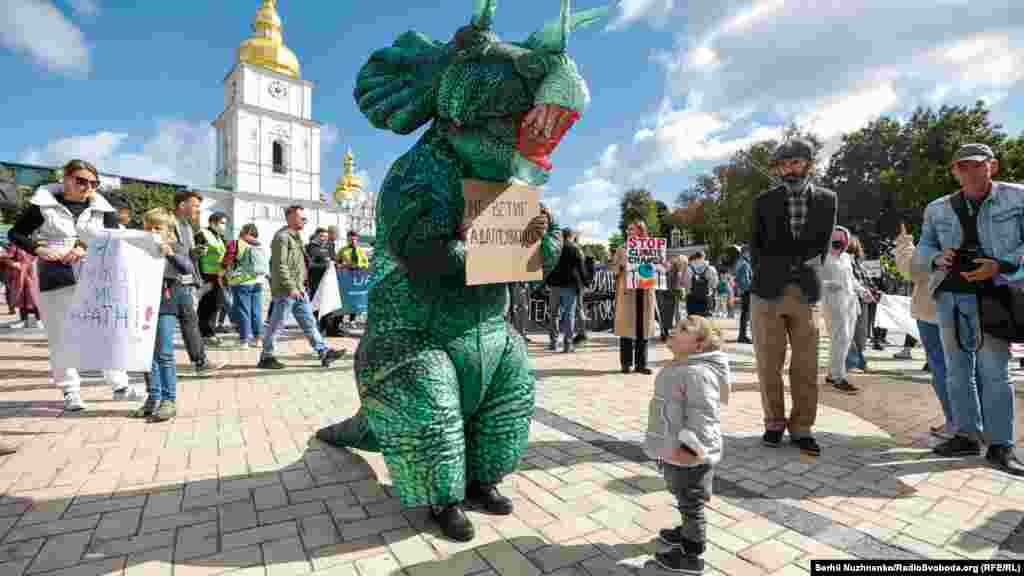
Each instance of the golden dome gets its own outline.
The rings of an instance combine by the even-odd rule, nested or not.
[[[298,79],[300,74],[300,66],[296,55],[284,45],[281,20],[277,12],[275,0],[264,0],[257,13],[253,36],[242,43],[237,52],[238,61],[264,67],[285,75]]]
[[[344,160],[344,173],[337,181],[335,195],[336,202],[351,201],[354,195],[362,192],[362,179],[354,174],[354,157],[350,148],[346,154]]]

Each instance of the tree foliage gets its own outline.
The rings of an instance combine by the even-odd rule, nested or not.
[[[597,262],[606,264],[609,259],[609,253],[607,248],[603,244],[595,243],[590,243],[586,244],[582,244],[580,247],[585,256],[593,257]]]
[[[114,199],[124,201],[129,205],[131,216],[131,227],[141,228],[143,217],[146,211],[160,206],[173,212],[174,208],[173,199],[179,188],[157,184],[149,184],[135,181],[123,184],[121,188],[111,191],[108,195]]]

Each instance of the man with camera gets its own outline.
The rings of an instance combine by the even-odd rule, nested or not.
[[[1008,370],[1010,353],[1008,341],[981,331],[977,294],[995,282],[1006,282],[1006,276],[1016,271],[1024,254],[1024,186],[991,180],[1000,167],[990,147],[983,144],[968,144],[960,147],[954,158],[951,169],[962,190],[931,202],[925,211],[922,235],[914,261],[915,268],[929,271],[928,292],[936,302],[947,371],[947,382],[957,434],[933,449],[936,454],[946,457],[980,456],[982,435],[989,441],[986,459],[998,469],[1014,475],[1024,475],[1024,467],[1014,454],[1015,430],[1015,394]]]

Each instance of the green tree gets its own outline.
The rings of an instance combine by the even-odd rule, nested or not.
[[[580,245],[580,247],[585,256],[593,257],[598,263],[607,263],[609,259],[608,249],[603,244],[593,243]]]
[[[40,187],[49,184],[62,182],[62,175],[60,169],[55,169],[48,171],[36,181],[29,185],[17,187],[17,204],[14,206],[6,206],[0,209],[0,216],[4,222],[13,223],[24,209],[28,207],[32,194]]]
[[[608,241],[608,246],[609,250],[615,250],[624,243],[624,234],[621,232],[615,232],[609,236]]]
[[[619,231],[625,236],[627,224],[639,220],[644,221],[652,235],[657,227],[657,206],[650,191],[642,188],[635,188],[625,192],[620,202],[620,214]]]
[[[141,228],[144,213],[153,208],[161,207],[173,211],[174,207],[173,198],[180,188],[176,187],[157,184],[152,184],[136,181],[130,181],[123,183],[121,188],[111,191],[112,195],[119,196],[128,202],[131,214],[131,226]]]

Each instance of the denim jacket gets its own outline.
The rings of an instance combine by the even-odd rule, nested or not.
[[[993,181],[991,191],[978,209],[977,220],[980,253],[985,257],[1018,265],[1024,263],[1024,185]],[[951,198],[960,193],[959,191],[931,202],[926,208],[921,237],[913,262],[913,268],[929,271],[928,293],[934,298],[936,290],[945,278],[947,272],[935,268],[934,262],[946,249],[960,249],[963,234],[958,217],[951,204]],[[993,279],[998,283],[1005,283],[1010,280],[1007,275],[999,273]]]

